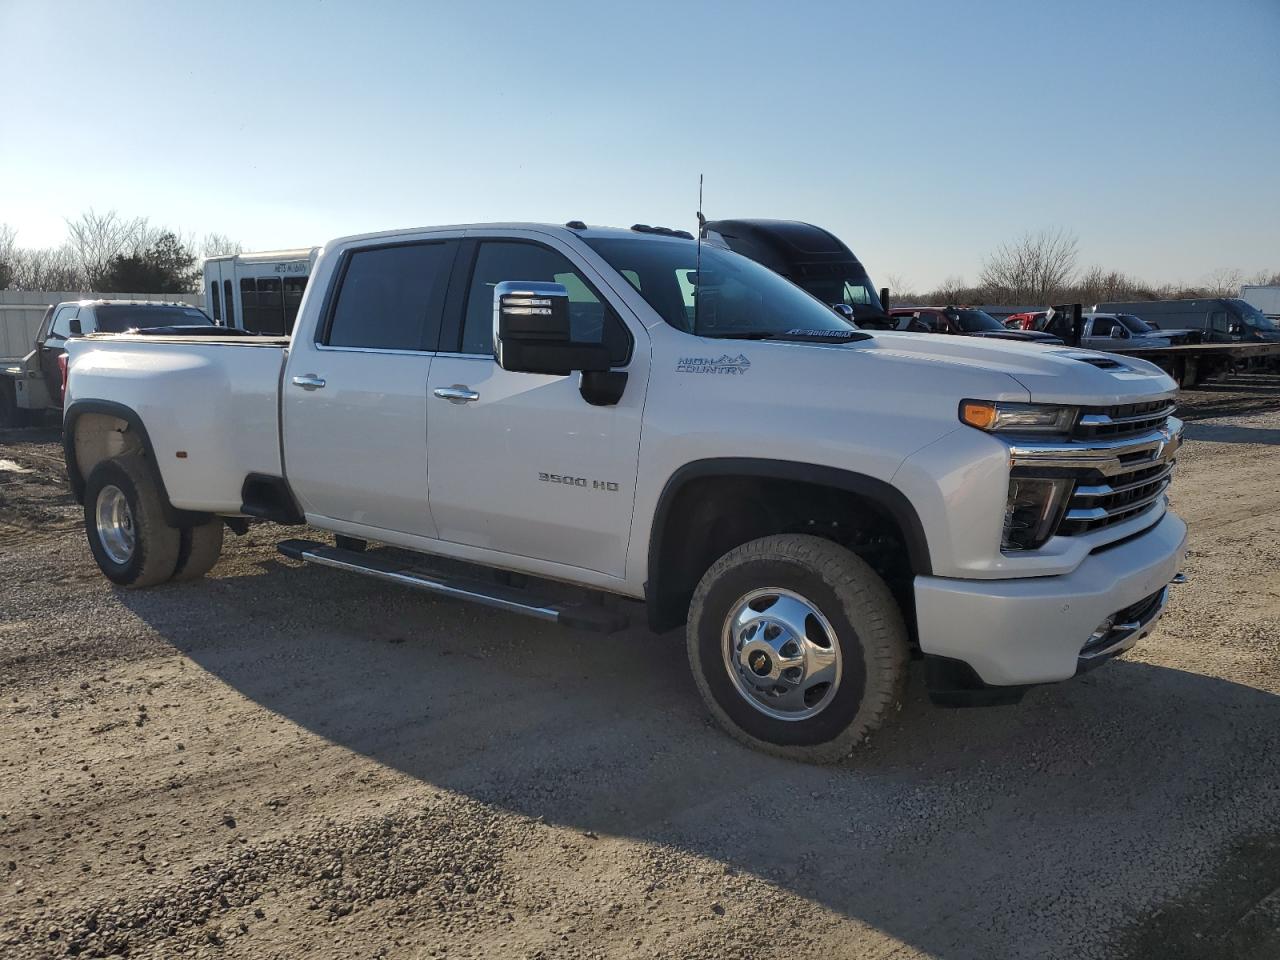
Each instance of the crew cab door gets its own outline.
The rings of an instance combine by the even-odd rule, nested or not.
[[[622,577],[630,532],[648,357],[635,347],[637,338],[647,336],[624,305],[610,298],[606,281],[565,243],[530,230],[467,235],[450,294],[451,319],[431,370],[428,395],[428,480],[432,512],[441,539],[506,555],[556,563]],[[495,284],[506,280],[558,282],[569,288],[575,339],[603,339],[611,348],[615,367],[628,369],[628,382],[619,404],[591,406],[579,392],[579,375],[553,376],[505,371],[494,360],[493,299]]]
[[[434,538],[427,491],[427,381],[439,335],[441,314],[459,233],[411,241],[354,246],[341,253],[315,324],[294,338],[281,387],[285,465],[289,485],[308,518],[378,540],[383,532]]]

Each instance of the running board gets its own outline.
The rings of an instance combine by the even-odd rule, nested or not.
[[[557,602],[535,597],[527,591],[473,578],[428,570],[409,562],[379,555],[343,549],[318,542],[300,539],[289,539],[279,543],[276,548],[282,555],[304,562],[360,574],[388,582],[415,588],[443,596],[467,601],[569,627],[606,633],[612,633],[625,629],[629,622],[625,615],[606,606]]]

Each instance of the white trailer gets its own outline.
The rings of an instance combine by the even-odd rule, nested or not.
[[[1244,285],[1241,289],[1241,299],[1262,312],[1266,316],[1274,321],[1280,320],[1280,285]]]
[[[290,334],[319,247],[220,256],[207,258],[203,266],[205,309],[217,324],[266,334],[285,335]]]

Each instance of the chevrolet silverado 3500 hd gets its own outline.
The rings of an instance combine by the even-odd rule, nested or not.
[[[1173,412],[1174,382],[1149,363],[1062,347],[858,330],[831,309],[755,261],[665,231],[568,226],[472,225],[385,233],[334,240],[320,253],[291,338],[91,337],[71,341],[64,432],[69,481],[84,506],[88,543],[105,576],[126,587],[199,577],[217,562],[225,525],[241,531],[250,517],[310,525],[337,535],[338,545],[293,539],[279,545],[291,557],[572,625],[616,629],[618,597],[644,602],[654,631],[686,624],[689,663],[710,712],[737,738],[782,755],[821,761],[843,756],[896,707],[909,658],[923,658],[930,691],[943,702],[1015,700],[1028,685],[1066,679],[1128,648],[1155,625],[1185,552],[1186,526],[1167,509],[1166,491],[1182,429]]]

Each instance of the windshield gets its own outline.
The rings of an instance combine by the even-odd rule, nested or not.
[[[829,278],[807,277],[800,280],[803,289],[825,304],[845,304],[851,307],[856,318],[871,317],[882,319],[885,313],[878,296],[866,274],[843,277],[838,276]]]
[[[139,305],[105,305],[94,308],[98,331],[116,333],[137,329],[174,326],[212,326],[213,322],[198,308],[166,305]]]
[[[1132,333],[1136,335],[1148,335],[1156,332],[1154,328],[1137,316],[1132,314],[1117,314],[1116,317],[1119,322]]]
[[[1280,330],[1276,323],[1265,315],[1257,308],[1242,299],[1230,299],[1229,303],[1233,305],[1244,323],[1255,328],[1268,331],[1275,331]]]
[[[963,309],[952,312],[952,316],[963,331],[969,333],[985,331],[1006,331],[1006,327],[985,311],[972,309]]]
[[[700,277],[695,242],[616,237],[612,238],[588,238],[586,242],[637,289],[651,307],[670,325],[683,331],[711,337],[779,335],[795,330],[851,332],[857,328],[799,287],[755,261],[723,249],[702,244]],[[697,300],[697,330],[693,327]]]

